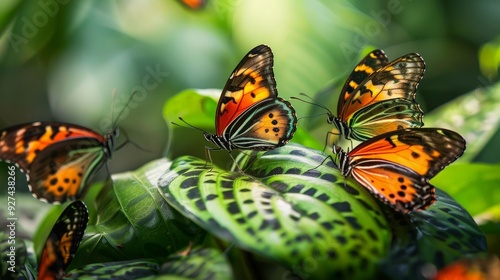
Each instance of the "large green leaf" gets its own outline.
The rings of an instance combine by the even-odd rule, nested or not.
[[[359,278],[368,277],[374,273],[377,261],[385,255],[390,239],[390,232],[376,201],[366,190],[345,180],[336,169],[331,168],[331,161],[327,161],[324,165],[320,165],[326,156],[319,152],[295,145],[289,145],[264,153],[257,153],[250,156],[242,155],[237,163],[246,173],[225,171],[213,165],[212,169],[205,167],[205,161],[191,157],[181,157],[172,164],[171,170],[160,179],[159,186],[166,200],[175,208],[213,234],[226,240],[233,241],[240,247],[261,255],[267,256],[287,266],[291,272],[301,277],[316,277],[322,278],[332,275],[343,277]],[[316,268],[311,270],[311,263]]]
[[[95,211],[97,217],[95,223],[88,226],[83,240],[72,264],[71,268],[80,267],[92,263],[131,260],[142,258],[154,259],[158,262],[164,262],[171,253],[181,250],[194,241],[195,245],[203,235],[202,231],[187,219],[179,214],[166,203],[158,193],[156,183],[160,174],[167,170],[170,164],[167,160],[162,159],[151,162],[135,171],[112,175],[113,183],[105,186],[96,200],[94,209],[89,205],[89,212]]]
[[[366,189],[344,178],[330,160],[325,161],[326,155],[300,146],[291,144],[268,152],[241,154],[233,168],[241,171],[226,171],[214,166],[210,169],[203,160],[185,156],[174,161],[170,170],[160,180],[159,186],[166,200],[175,208],[214,235],[229,241],[234,241],[237,246],[271,258],[283,264],[294,274],[301,277],[324,278],[334,276],[348,276],[353,279],[373,276],[379,272],[397,278],[401,275],[417,275],[423,264],[431,263],[440,268],[466,254],[474,254],[486,251],[486,245],[484,236],[468,213],[444,192],[437,190],[437,202],[425,211],[416,211],[406,215],[396,213],[390,208],[380,203],[370,195]],[[388,245],[393,232],[392,245]]]

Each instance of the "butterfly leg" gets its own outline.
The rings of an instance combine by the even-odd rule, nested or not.
[[[239,173],[244,174],[245,174],[241,167],[240,167],[231,153],[229,153],[230,157],[232,158],[233,162],[236,166]]]
[[[309,171],[315,170],[316,169],[325,164],[326,161],[330,159],[333,162],[335,162],[334,158],[330,155],[327,156],[316,166],[308,170]]]
[[[205,154],[206,162],[204,168],[206,168],[208,163],[207,158],[210,160],[210,170],[208,171],[212,171],[213,167],[213,163],[211,155],[211,151],[214,150],[221,150],[221,148],[216,148],[205,146]]]

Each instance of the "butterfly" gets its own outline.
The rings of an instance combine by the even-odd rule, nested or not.
[[[338,158],[338,166],[343,176],[352,178],[383,202],[398,211],[404,213],[419,209],[426,209],[436,200],[433,187],[429,182],[438,172],[461,156],[465,150],[466,146],[464,138],[457,133],[447,129],[431,128],[409,128],[389,132],[376,136],[360,144],[350,152],[346,153],[338,146],[334,144],[333,151]]]
[[[380,134],[399,129],[423,126],[423,112],[414,99],[417,87],[425,71],[425,63],[421,56],[416,53],[407,54],[389,63],[386,54],[381,50],[375,50],[370,53],[355,67],[342,88],[337,107],[337,117],[329,112],[327,119],[328,123],[333,124],[345,139],[352,139],[363,141]]]
[[[179,0],[183,5],[193,10],[198,10],[204,7],[208,1],[209,0]]]
[[[86,205],[81,201],[74,201],[66,208],[56,222],[51,231],[43,248],[38,271],[38,279],[62,279],[65,274],[65,270],[73,258],[83,237],[88,221],[88,211]]]
[[[104,136],[87,128],[77,125],[52,122],[36,122],[12,127],[0,131],[0,159],[15,164],[27,177],[29,188],[33,195],[40,200],[50,203],[63,203],[68,200],[72,200],[82,197],[86,190],[87,183],[105,163],[111,156],[115,148],[115,139],[118,135],[118,129],[114,129]]]
[[[250,51],[242,60],[231,74],[222,92],[217,106],[215,120],[216,134],[204,133],[205,139],[218,147],[229,152],[234,149],[270,150],[285,145],[292,137],[296,130],[297,118],[294,109],[290,103],[278,97],[273,70],[273,53],[267,45],[259,45]]]

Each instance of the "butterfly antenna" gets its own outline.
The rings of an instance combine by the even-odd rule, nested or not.
[[[127,133],[122,129],[121,131],[123,134],[126,140],[118,146],[117,146],[115,150],[119,150],[125,146],[126,144],[130,144],[139,150],[143,151],[144,152],[151,153],[151,151],[142,147],[138,144],[131,140],[130,139]]]
[[[184,126],[174,122],[170,122],[173,124],[181,127],[186,127],[187,125],[187,127],[195,129],[200,131],[204,133],[205,133],[207,132],[202,129],[194,126],[185,121],[182,117],[179,117],[179,120],[183,122],[186,126]]]
[[[112,108],[115,108],[115,102],[117,94],[117,90],[115,87],[112,92]],[[111,121],[113,122],[114,118],[114,110],[111,110]],[[113,123],[113,128],[115,124]]]
[[[129,98],[125,104],[126,105],[122,108],[117,116],[117,117],[113,122],[112,128],[113,127],[117,127],[117,124],[120,119],[120,118],[125,111],[127,111],[124,109],[128,108],[129,105],[135,95],[138,91],[134,91],[129,97]],[[113,91],[113,95],[115,96],[116,95],[116,91]],[[113,98],[113,108],[114,106],[114,99],[116,98]],[[112,109],[112,114],[113,114],[114,109],[113,111]],[[112,115],[112,120],[113,120],[113,116]]]
[[[296,97],[290,97],[290,99],[295,99],[304,102],[304,103],[319,107],[327,111],[328,115],[332,115],[333,116],[332,112],[325,106],[324,106],[320,104],[315,103],[311,101],[309,101]],[[305,96],[310,99],[312,99],[312,98],[304,93],[300,93],[300,95]]]

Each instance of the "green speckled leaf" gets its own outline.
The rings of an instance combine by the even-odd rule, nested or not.
[[[133,260],[131,261],[112,262],[104,263],[98,263],[87,265],[81,268],[70,271],[64,279],[137,279],[150,276],[153,276],[157,274],[159,270],[159,266],[156,262],[147,260]]]
[[[233,279],[233,275],[230,264],[227,261],[224,255],[214,249],[204,248],[195,248],[186,256],[179,257],[175,256],[170,258],[161,268],[160,275],[168,277],[168,279],[172,279],[174,277],[189,279],[214,279],[221,280],[228,279]]]
[[[130,260],[141,258],[153,259],[159,262],[165,261],[169,254],[183,249],[193,242],[197,243],[203,235],[203,231],[190,221],[178,213],[167,204],[158,193],[156,185],[159,176],[169,168],[170,164],[167,160],[161,159],[150,163],[133,172],[117,174],[112,176],[114,183],[105,186],[95,201],[95,209],[89,204],[89,212],[96,212],[96,223],[88,225],[82,242],[69,269],[78,268],[90,263]]]
[[[424,279],[422,275],[422,269],[429,263],[439,268],[463,257],[486,252],[486,239],[470,215],[455,201],[443,191],[436,189],[437,201],[425,211],[417,211],[405,216],[401,215],[394,215],[391,224],[394,230],[394,239],[389,254],[382,264],[381,269],[390,279]]]
[[[300,277],[323,277],[334,275],[341,277],[359,278],[368,277],[374,273],[377,261],[384,256],[389,246],[390,236],[389,228],[375,199],[364,189],[345,180],[329,161],[318,167],[325,158],[325,154],[296,145],[287,146],[263,153],[253,153],[249,156],[243,155],[238,159],[238,164],[246,173],[224,171],[214,166],[211,171],[205,167],[205,161],[191,157],[181,157],[172,164],[171,171],[162,176],[159,182],[159,187],[165,198],[172,206],[210,232],[218,237],[235,242],[237,246],[274,259],[283,264]],[[317,269],[309,268],[312,261]]]

